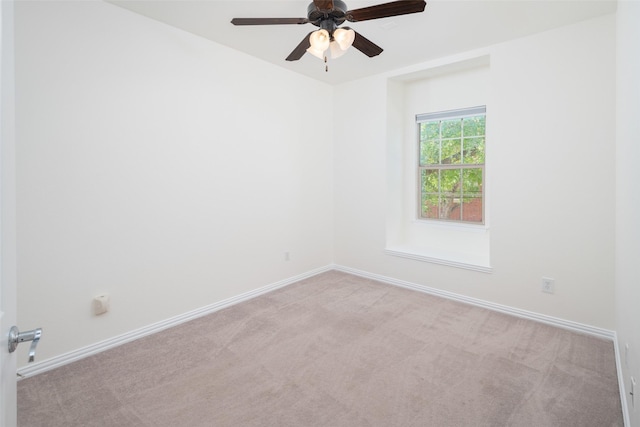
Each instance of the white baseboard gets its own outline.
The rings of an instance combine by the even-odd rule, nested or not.
[[[132,331],[43,361],[34,363],[18,369],[18,378],[27,378],[73,362],[146,336],[206,315],[302,280],[330,270],[335,270],[397,286],[481,307],[511,315],[544,323],[554,326],[615,341],[616,337],[615,332],[587,325],[502,305],[441,290],[339,265],[328,265],[227,299],[203,307]],[[620,368],[618,350],[616,346],[616,360],[619,371]],[[623,382],[620,387],[625,387]]]
[[[333,265],[328,265],[259,288],[200,308],[129,332],[43,361],[34,363],[18,369],[17,373],[19,379],[24,379],[68,364],[135,340],[161,331],[209,314],[275,290],[299,281],[333,269]]]
[[[617,374],[620,392],[621,403],[623,415],[624,426],[629,427],[631,423],[629,415],[629,408],[627,398],[626,385],[623,374],[622,369],[620,350],[617,334],[618,333],[614,333],[614,343],[616,364],[617,370]]]
[[[397,286],[441,297],[511,315],[547,324],[558,327],[607,339],[613,341],[615,336],[615,331],[608,330],[554,317],[507,306],[454,293],[389,277],[363,271],[339,265],[333,265],[335,270]]]

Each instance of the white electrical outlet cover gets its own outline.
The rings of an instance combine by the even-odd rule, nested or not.
[[[94,297],[92,303],[94,315],[100,315],[105,313],[109,310],[110,302],[109,295],[101,295]]]
[[[541,282],[541,288],[542,292],[549,293],[551,294],[555,293],[555,279],[553,278],[546,277],[542,277]]]

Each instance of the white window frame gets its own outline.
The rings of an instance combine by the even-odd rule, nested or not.
[[[486,186],[485,163],[463,164],[465,163],[451,164],[437,164],[421,165],[420,158],[421,145],[420,134],[420,128],[422,123],[466,118],[484,115],[486,120],[486,105],[474,107],[420,114],[416,114],[417,144],[417,164],[416,189],[417,201],[416,220],[425,222],[436,223],[463,224],[485,226],[486,216],[485,202],[486,198]],[[422,183],[421,179],[423,170],[436,170],[440,171],[447,170],[463,170],[466,169],[481,169],[482,173],[481,205],[482,213],[482,221],[466,221],[462,219],[438,218],[427,218],[422,215]],[[486,128],[483,137],[485,140],[485,157],[486,155]],[[461,141],[465,137],[462,130]],[[461,204],[459,209],[463,209],[463,204]]]

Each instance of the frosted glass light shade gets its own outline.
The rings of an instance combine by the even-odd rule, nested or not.
[[[311,47],[318,50],[325,51],[329,47],[330,41],[330,36],[327,30],[321,29],[314,32],[310,35],[310,41]]]
[[[335,42],[335,40],[330,43],[330,47],[331,57],[333,59],[339,58],[347,52],[347,50],[343,50],[336,40]]]
[[[324,59],[324,52],[326,51],[317,49],[312,46],[306,50],[307,52],[320,59]]]
[[[335,42],[337,42],[342,50],[345,51],[351,46],[355,39],[355,31],[349,28],[339,28],[334,31],[333,36]]]
[[[328,31],[323,29],[312,32],[309,38],[310,44],[311,45],[307,50],[307,52],[319,58],[320,59],[324,59],[324,52],[329,48],[330,42],[330,37]]]

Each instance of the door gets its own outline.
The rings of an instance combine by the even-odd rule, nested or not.
[[[16,309],[16,242],[15,153],[14,78],[14,36],[13,32],[14,6],[13,1],[1,0],[0,5],[0,427],[14,427],[16,423],[16,358],[15,353],[10,354],[8,350],[8,336],[11,326],[15,325],[17,316]]]

